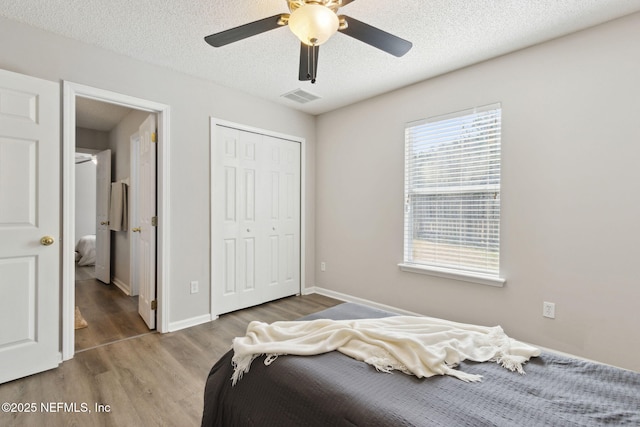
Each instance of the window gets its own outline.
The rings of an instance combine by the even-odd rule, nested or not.
[[[404,263],[399,266],[404,270],[413,271],[501,286],[505,282],[499,277],[501,131],[501,110],[500,103],[407,124],[405,131],[405,192]]]

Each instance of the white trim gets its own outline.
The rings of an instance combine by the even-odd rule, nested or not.
[[[397,265],[402,271],[422,274],[468,282],[475,283],[497,287],[503,287],[506,281],[504,278],[489,276],[478,273],[457,271],[427,266],[421,266],[410,264],[401,263]]]
[[[167,332],[173,332],[202,324],[218,319],[217,315],[212,318],[209,314],[205,315],[202,315],[187,319],[175,322],[169,323],[168,330]]]
[[[214,136],[215,129],[217,125],[277,138],[293,141],[301,144],[300,157],[300,217],[300,287],[299,292],[302,294],[306,286],[305,276],[306,272],[306,176],[307,172],[306,163],[306,139],[302,137],[298,137],[268,130],[245,125],[211,117],[210,120],[210,142]],[[217,318],[217,315],[213,313],[214,302],[213,281],[213,260],[210,258],[210,282],[209,286],[210,294],[210,313],[212,318]],[[210,150],[210,188],[213,188],[213,174],[211,170],[213,163],[213,150]],[[210,219],[209,217],[210,230],[212,230],[213,213],[213,198],[210,197]],[[210,255],[212,252],[212,246],[213,238],[212,231],[210,231]]]
[[[129,198],[129,222],[131,225],[131,219],[136,220],[138,216],[139,178],[139,152],[140,134],[136,132],[130,136],[130,174],[129,179],[131,181],[128,194]],[[139,241],[132,231],[130,226],[128,230],[130,261],[130,270],[129,281],[130,295],[135,296],[139,294],[138,275],[138,270],[139,266],[136,261]]]
[[[62,224],[63,228],[62,253],[62,360],[68,360],[74,357],[74,315],[75,299],[74,284],[75,274],[74,270],[75,214],[75,161],[76,97],[82,97],[158,114],[158,234],[157,244],[158,256],[157,293],[158,309],[157,331],[168,332],[169,296],[168,284],[170,260],[170,211],[169,207],[170,157],[170,106],[159,103],[63,80],[63,110],[62,207]]]
[[[410,316],[424,316],[421,314],[405,310],[395,307],[383,304],[342,293],[319,287],[315,286],[316,287],[311,287],[305,290],[304,295],[308,295],[314,293],[322,295],[342,301],[356,303],[374,308],[398,314]]]
[[[112,283],[120,289],[126,295],[131,297],[131,293],[130,286],[117,277],[113,277],[112,282]]]

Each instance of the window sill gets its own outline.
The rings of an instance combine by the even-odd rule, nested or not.
[[[400,263],[398,265],[401,270],[407,272],[429,275],[439,277],[480,284],[498,287],[503,287],[507,279],[480,274],[482,273],[465,273],[448,269],[424,266],[420,265]]]

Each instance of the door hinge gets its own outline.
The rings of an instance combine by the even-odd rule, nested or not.
[[[157,300],[152,300],[151,303],[151,308],[152,310],[156,310],[157,308]]]
[[[151,142],[156,143],[157,141],[157,133],[155,132],[154,131],[151,135]]]
[[[157,216],[153,216],[151,219],[151,225],[155,227],[157,227],[158,220]]]

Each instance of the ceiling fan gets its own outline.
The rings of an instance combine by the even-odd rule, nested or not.
[[[299,80],[316,82],[319,47],[338,31],[386,52],[398,57],[402,56],[411,49],[412,43],[408,41],[350,17],[336,14],[340,8],[356,0],[286,0],[290,12],[276,15],[213,34],[205,37],[205,41],[212,46],[219,47],[277,28],[288,26],[301,42],[299,74]]]

